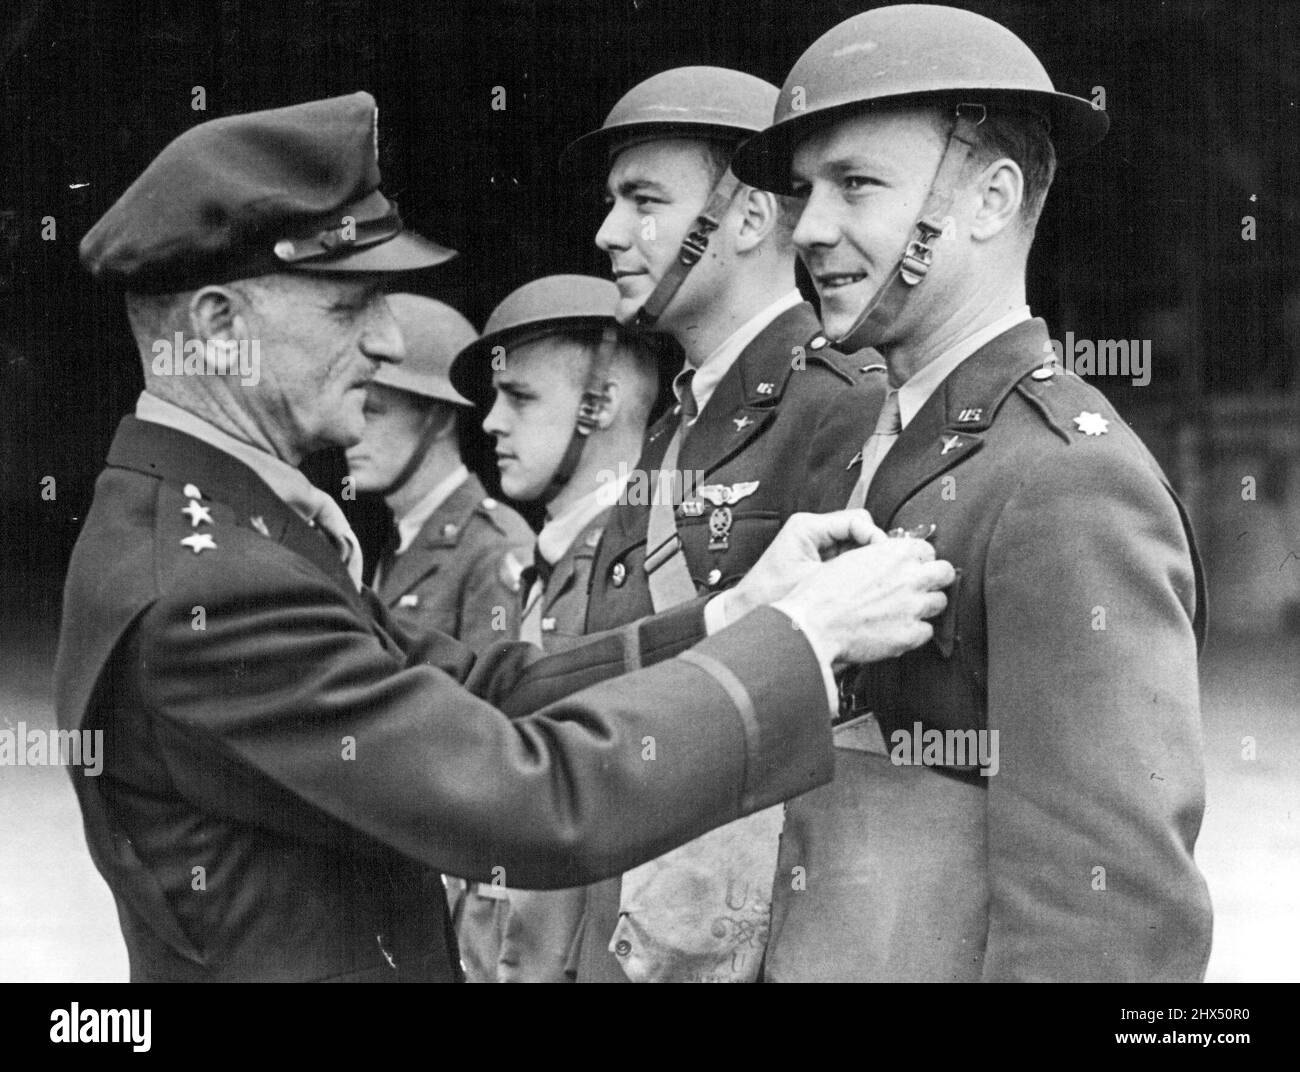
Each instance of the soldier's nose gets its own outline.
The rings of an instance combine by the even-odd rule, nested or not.
[[[815,248],[834,245],[838,237],[838,231],[831,214],[827,209],[824,195],[814,190],[804,202],[792,238],[795,248],[803,253]]]

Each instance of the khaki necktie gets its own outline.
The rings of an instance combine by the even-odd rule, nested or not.
[[[863,446],[860,476],[852,491],[847,504],[848,509],[862,508],[865,503],[872,480],[882,461],[897,439],[902,429],[897,388],[888,392],[875,429]]]
[[[682,553],[676,525],[676,503],[672,500],[684,490],[682,476],[676,472],[682,444],[688,428],[698,416],[699,408],[691,386],[696,370],[688,368],[678,374],[674,384],[680,399],[678,423],[660,466],[660,478],[654,490],[647,527],[645,562],[648,586],[655,611],[659,612],[687,601],[696,595],[696,588]]]

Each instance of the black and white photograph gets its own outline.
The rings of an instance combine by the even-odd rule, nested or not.
[[[149,1050],[149,1018],[64,1002],[65,984],[221,982],[1119,983],[1087,1026],[1114,1048],[1250,1046],[1250,990],[1166,986],[1300,980],[1300,5],[1280,0],[953,0],[947,4],[828,0],[447,0],[443,2],[10,0],[0,29],[0,982],[50,984],[49,1044]],[[146,991],[112,988],[103,1000],[122,1010]]]

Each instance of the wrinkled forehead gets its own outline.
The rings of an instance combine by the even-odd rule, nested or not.
[[[939,107],[890,107],[856,111],[814,130],[796,146],[791,161],[792,180],[806,181],[846,167],[876,166],[901,175],[934,167],[946,143],[949,127],[944,113]]]

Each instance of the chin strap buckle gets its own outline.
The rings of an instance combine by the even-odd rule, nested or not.
[[[934,226],[930,221],[923,220],[916,223],[917,237],[910,241],[903,255],[899,271],[901,280],[909,286],[916,286],[926,277],[932,263],[934,251],[932,244],[942,233],[942,228]]]

